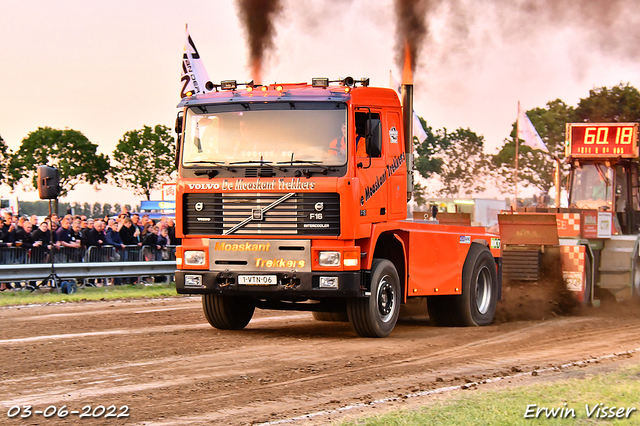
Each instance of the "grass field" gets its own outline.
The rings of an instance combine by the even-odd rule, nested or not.
[[[572,379],[528,385],[493,391],[465,391],[458,396],[442,401],[436,401],[432,405],[415,410],[399,410],[382,415],[343,422],[341,426],[388,426],[392,425],[413,426],[431,425],[435,426],[506,425],[640,425],[640,365],[635,365],[612,372],[593,374],[580,379]]]
[[[101,300],[131,298],[136,298],[170,296],[177,296],[174,283],[168,284],[140,285],[111,285],[104,287],[92,287],[80,288],[76,293],[70,294],[57,293],[56,291],[50,293],[38,291],[34,292],[24,291],[8,290],[0,292],[0,306],[35,304],[63,302],[75,302],[89,300]]]

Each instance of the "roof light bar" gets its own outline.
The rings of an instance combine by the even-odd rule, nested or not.
[[[239,86],[245,86],[248,92],[250,92],[259,88],[264,92],[268,91],[270,88],[266,85],[257,85],[253,80],[243,83],[239,83],[235,80],[224,80],[219,84],[215,84],[210,81],[205,82],[205,88],[207,91],[232,90],[237,90]],[[356,80],[349,76],[338,80],[330,80],[324,77],[320,78],[312,78],[312,86],[315,87],[325,88],[329,87],[331,83],[335,83],[346,88],[354,88],[358,86],[364,87],[368,87],[370,83],[370,78],[361,78],[360,80]],[[284,90],[284,85],[276,85],[273,88],[281,92]],[[192,92],[185,94],[188,96],[192,96],[196,94]],[[345,90],[347,93],[351,90]]]

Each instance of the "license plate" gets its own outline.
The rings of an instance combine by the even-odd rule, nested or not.
[[[242,285],[277,285],[277,275],[238,275],[238,283]]]

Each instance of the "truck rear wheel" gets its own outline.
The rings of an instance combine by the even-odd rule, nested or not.
[[[464,264],[462,272],[462,294],[453,296],[432,296],[427,298],[429,314],[431,323],[438,326],[480,326],[489,325],[493,320],[495,314],[497,301],[497,274],[495,261],[489,249],[482,244],[472,244]]]
[[[371,289],[369,297],[350,300],[347,305],[347,312],[349,321],[356,332],[363,337],[384,337],[391,333],[396,324],[399,314],[401,292],[398,274],[393,263],[385,259],[373,259],[371,271]]]
[[[208,322],[214,327],[218,329],[229,330],[239,330],[245,328],[252,318],[255,309],[255,305],[251,299],[244,297],[204,294],[202,297],[203,311]]]

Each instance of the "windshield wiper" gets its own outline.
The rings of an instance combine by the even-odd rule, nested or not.
[[[234,168],[224,165],[226,163],[223,161],[208,161],[203,160],[199,161],[192,161],[185,164],[192,165],[211,165],[211,166],[223,168],[233,173],[233,172],[237,171]],[[218,171],[213,169],[200,169],[193,173],[197,176],[200,176],[206,174],[211,178],[215,177],[218,173]]]
[[[193,161],[185,162],[185,164],[207,164],[218,165],[225,164],[225,162],[223,161],[216,161],[200,160],[196,160],[198,161]]]
[[[611,186],[611,182],[602,169],[602,165],[597,163],[596,162],[595,166],[601,180],[605,182],[605,184],[607,187]]]
[[[264,161],[263,159],[259,160],[252,160],[240,161],[229,163],[231,165],[252,164],[269,165],[272,165],[272,163],[268,161]]]
[[[337,169],[323,165],[321,161],[309,160],[293,160],[293,158],[288,161],[279,162],[276,164],[288,164],[294,166],[295,164],[306,165],[313,167],[317,167],[322,169],[322,174],[326,175],[328,171],[335,171]],[[310,177],[312,172],[307,169],[302,172],[305,176]]]
[[[260,164],[260,166],[264,166],[273,167],[285,172],[289,171],[285,168],[275,165],[271,162],[267,161],[264,161],[261,157],[261,160],[250,160],[234,162],[230,163],[230,165],[245,165],[256,164]],[[276,163],[279,164],[281,163]]]

